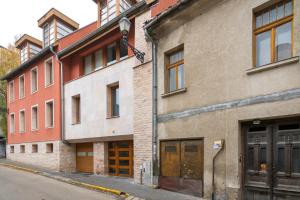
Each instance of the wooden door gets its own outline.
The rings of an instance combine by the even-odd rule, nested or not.
[[[117,176],[133,177],[133,142],[131,141],[119,141],[117,142],[110,142],[109,145],[109,161],[108,159],[109,164],[109,168],[108,170],[110,175]]]
[[[166,142],[162,142],[161,145],[161,163],[162,161],[161,168],[161,175],[165,177],[180,177],[180,142],[178,141],[168,141]]]
[[[293,200],[300,199],[300,122],[281,122],[276,121],[274,122],[269,122],[264,125],[250,125],[245,127],[245,146],[244,179],[244,187],[245,191],[244,199],[249,200],[259,200],[263,199],[270,200],[276,199],[277,200]]]
[[[185,140],[181,141],[165,141],[161,142],[161,175],[159,181],[159,185],[163,188],[169,190],[201,197],[202,196],[203,180],[203,140]]]
[[[76,144],[76,168],[78,172],[93,173],[93,158],[94,160],[93,153],[93,143],[83,143],[81,144]]]

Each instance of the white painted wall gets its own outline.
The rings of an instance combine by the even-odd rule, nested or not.
[[[66,140],[90,139],[93,138],[130,135],[133,135],[133,67],[135,63],[134,57],[132,57],[110,66],[106,68],[102,69],[78,79],[65,84],[65,134]],[[120,118],[115,118],[107,119],[107,86],[115,82],[119,82],[120,108]],[[78,95],[80,93],[81,109],[81,124],[72,125],[72,96]]]

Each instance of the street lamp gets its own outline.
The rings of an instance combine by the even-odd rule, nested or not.
[[[119,26],[122,36],[122,42],[127,48],[129,47],[133,52],[136,58],[143,63],[144,63],[144,57],[145,53],[138,50],[135,47],[128,43],[128,36],[130,29],[131,23],[129,19],[125,17],[123,17],[119,22]]]

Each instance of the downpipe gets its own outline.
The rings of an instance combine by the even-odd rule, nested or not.
[[[64,144],[70,145],[70,143],[69,142],[65,140],[65,121],[64,102],[64,89],[63,80],[64,82],[63,75],[64,77],[63,70],[63,64],[59,58],[57,53],[54,50],[52,45],[50,45],[50,50],[55,56],[60,65],[60,89],[61,95],[60,93],[61,100],[60,98],[61,104],[61,139]]]
[[[154,183],[154,176],[158,176],[158,165],[157,146],[157,44],[153,37],[150,35],[147,29],[144,29],[145,34],[147,38],[151,41],[152,45],[152,172],[151,181],[152,185],[156,185],[158,183]]]
[[[218,156],[220,153],[224,148],[224,140],[221,140],[221,145],[217,152],[214,156],[213,158],[213,162],[212,177],[212,191],[211,200],[215,200],[216,197],[214,196],[216,195],[215,192],[215,161]]]

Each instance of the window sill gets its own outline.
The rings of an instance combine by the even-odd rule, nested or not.
[[[109,117],[105,118],[107,119],[111,119],[120,118],[120,116],[111,116]]]
[[[297,57],[294,57],[284,60],[274,63],[273,63],[259,67],[258,67],[251,69],[250,69],[245,72],[249,75],[260,72],[269,70],[283,66],[289,65],[290,64],[299,62],[299,56],[295,56]]]
[[[47,127],[44,128],[48,129],[53,129],[54,127],[55,126],[51,126]]]
[[[183,93],[187,91],[187,88],[183,88],[178,90],[177,90],[167,93],[161,95],[162,99],[163,98],[169,97],[174,95]]]
[[[82,123],[78,122],[76,123],[72,123],[72,126],[78,125]]]
[[[32,91],[31,94],[32,95],[38,92],[38,90],[34,91]]]
[[[48,88],[54,85],[54,83],[52,83],[48,85],[45,85],[45,88]]]

